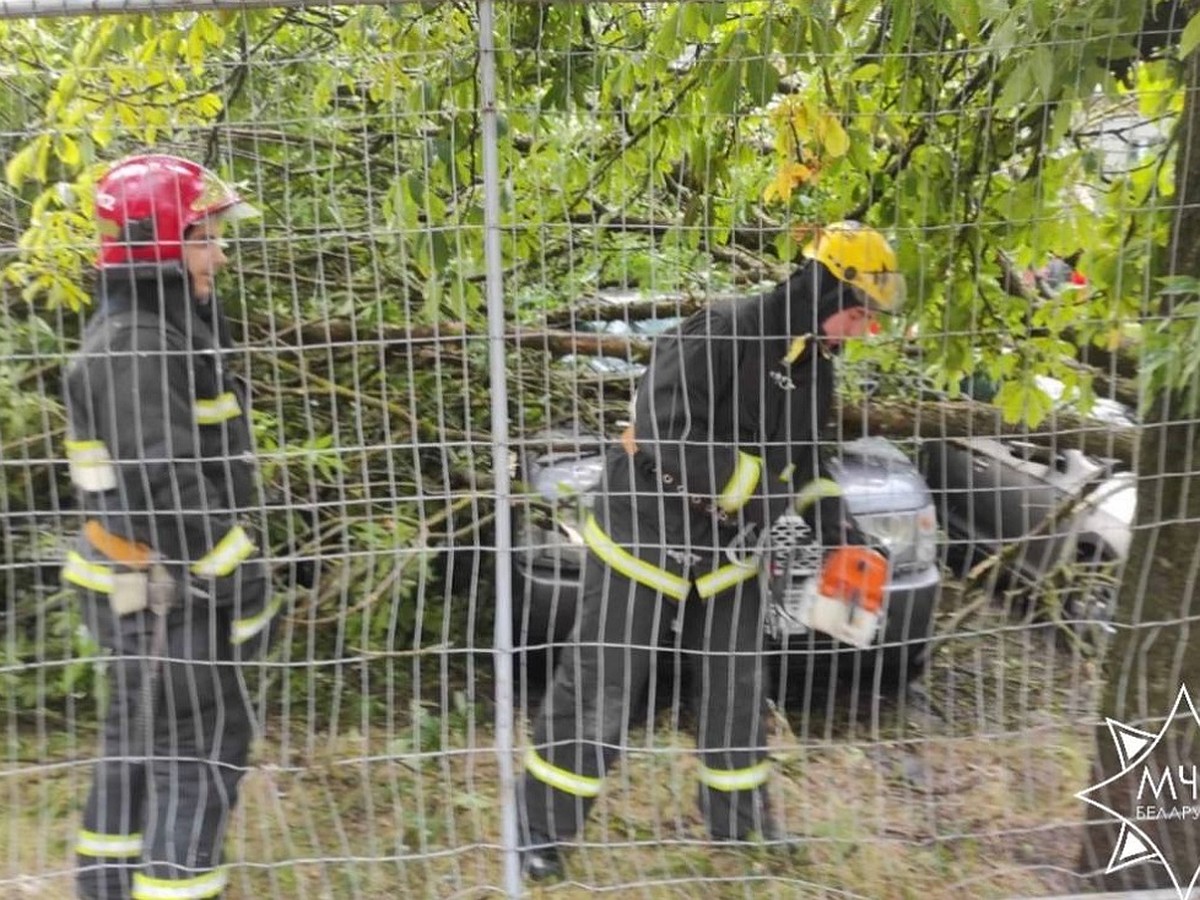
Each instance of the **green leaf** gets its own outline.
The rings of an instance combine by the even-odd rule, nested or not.
[[[960,33],[971,42],[977,41],[979,37],[981,16],[978,0],[944,0],[940,5],[942,11]]]
[[[1039,45],[1034,50],[1030,64],[1034,82],[1040,91],[1044,99],[1051,100],[1055,77],[1055,68],[1053,51],[1047,45]]]
[[[890,49],[895,53],[901,53],[909,49],[909,44],[913,31],[914,8],[917,0],[898,0],[891,5],[892,12],[891,33],[889,43]]]
[[[711,90],[709,97],[709,113],[721,116],[728,116],[735,112],[740,92],[742,80],[742,62],[739,58],[727,63],[721,70]]]
[[[36,163],[38,152],[37,141],[28,144],[10,158],[5,168],[6,181],[13,187],[18,187],[29,178]]]
[[[81,160],[78,144],[70,137],[64,134],[56,137],[54,147],[55,154],[64,165],[70,168],[74,168],[78,166]]]
[[[202,95],[196,99],[195,103],[197,111],[203,118],[212,118],[219,114],[223,105],[221,98],[216,94],[211,92]]]
[[[1019,62],[1004,81],[1004,85],[997,100],[996,105],[998,109],[1006,111],[1026,101],[1033,86],[1033,76],[1031,64],[1027,62]]]
[[[679,4],[672,8],[657,30],[652,47],[653,54],[658,57],[661,63],[673,59],[680,41],[681,17],[680,6],[685,4]]]
[[[745,60],[745,85],[750,95],[751,101],[755,106],[762,107],[770,103],[773,99],[780,80],[779,72],[770,61],[758,56]]]
[[[1052,400],[1031,380],[1004,382],[994,400],[995,405],[1000,408],[1004,421],[1011,425],[1023,423],[1031,427],[1038,427],[1052,410]]]
[[[1195,13],[1184,28],[1180,38],[1179,51],[1179,57],[1182,59],[1190,55],[1200,43],[1200,13]]]

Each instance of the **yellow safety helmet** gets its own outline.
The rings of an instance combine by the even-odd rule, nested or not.
[[[839,279],[856,289],[866,306],[881,312],[892,314],[899,312],[903,306],[905,297],[905,280],[898,270],[895,252],[885,237],[875,229],[855,221],[848,220],[834,223],[819,229],[815,237],[803,250],[804,255],[821,263]]]

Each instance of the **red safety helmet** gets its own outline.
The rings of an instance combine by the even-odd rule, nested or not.
[[[255,208],[244,202],[238,193],[207,168],[185,159],[169,155],[156,154],[129,157],[117,163],[102,176],[96,186],[95,209],[100,228],[99,268],[137,263],[159,264],[182,258],[182,238],[188,228],[207,218],[243,218],[257,214]]]

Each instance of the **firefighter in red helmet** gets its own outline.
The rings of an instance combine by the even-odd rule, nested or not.
[[[221,236],[226,221],[255,212],[214,173],[184,158],[142,154],[114,164],[98,182],[94,202],[100,230],[96,308],[64,378],[68,417],[67,462],[83,513],[83,529],[63,568],[63,579],[79,588],[88,627],[110,655],[110,693],[93,780],[76,843],[79,896],[86,898],[208,898],[220,896],[227,878],[220,864],[223,835],[246,763],[254,726],[241,667],[264,654],[277,628],[279,599],[272,594],[255,515],[260,493],[245,392],[226,366],[233,349],[214,279],[226,262]]]

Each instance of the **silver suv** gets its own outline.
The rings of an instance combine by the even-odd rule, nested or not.
[[[940,583],[936,517],[931,492],[915,466],[894,444],[875,437],[843,444],[839,455],[825,463],[830,476],[840,484],[848,513],[862,532],[887,551],[891,565],[886,594],[885,623],[873,647],[863,651],[802,627],[795,617],[804,584],[816,575],[824,552],[803,517],[784,515],[772,529],[765,560],[771,604],[766,621],[766,643],[778,665],[782,691],[792,691],[816,676],[878,675],[880,685],[899,686],[924,670]],[[578,609],[580,575],[586,552],[578,529],[603,467],[603,440],[561,435],[538,453],[527,446],[517,473],[531,491],[516,507],[514,521],[514,639],[531,668],[550,665],[556,646],[568,640]]]

